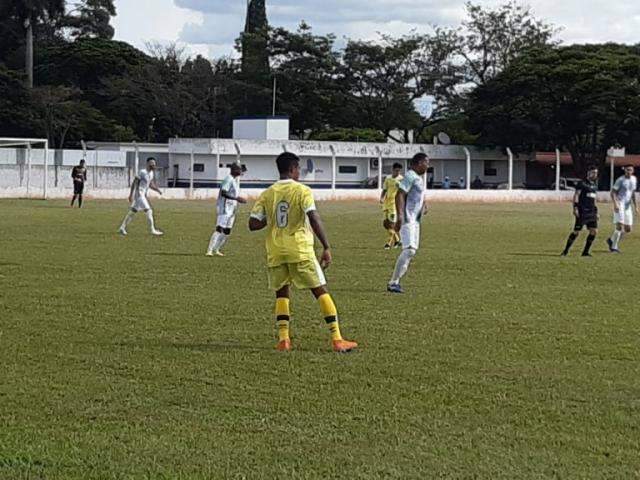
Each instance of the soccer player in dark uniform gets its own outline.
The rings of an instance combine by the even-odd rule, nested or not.
[[[81,208],[82,206],[84,185],[86,181],[87,177],[87,170],[85,166],[86,160],[82,159],[79,164],[73,168],[71,175],[73,180],[74,186],[74,192],[73,197],[71,203],[72,208],[77,197],[78,199],[78,207]]]
[[[598,221],[598,211],[596,203],[597,198],[598,186],[597,182],[598,176],[598,170],[595,166],[588,169],[586,179],[577,185],[573,200],[574,214],[576,219],[573,232],[569,236],[566,246],[561,256],[567,256],[572,245],[578,237],[581,230],[586,226],[589,232],[583,252],[582,256],[587,257],[591,256],[590,251],[592,245],[597,235]]]

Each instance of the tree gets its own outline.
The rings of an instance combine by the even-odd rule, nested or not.
[[[339,64],[339,55],[333,49],[335,38],[331,35],[322,36],[314,35],[308,25],[302,22],[295,33],[282,28],[275,29],[272,33],[269,48],[273,64],[273,73],[277,78],[277,113],[288,115],[291,122],[291,130],[300,138],[304,138],[307,133],[322,129],[331,121],[331,115],[337,88],[334,80]]]
[[[617,143],[623,144],[634,141],[640,128],[640,53],[638,47],[611,44],[539,48],[531,50],[514,61],[494,79],[479,87],[472,93],[467,108],[472,132],[480,134],[480,143],[495,145],[509,145],[521,151],[560,148],[568,150],[578,171],[583,172],[590,163],[603,164],[608,148]]]
[[[335,126],[369,128],[379,129],[387,138],[395,129],[410,130],[420,126],[421,119],[415,108],[413,101],[422,96],[424,85],[412,85],[416,78],[415,73],[409,66],[422,45],[417,38],[392,39],[384,36],[381,43],[376,44],[360,41],[349,41],[342,57],[341,77],[339,83],[344,93],[349,93],[343,99],[344,108],[336,110],[343,119],[335,118]]]
[[[115,32],[113,27],[110,24],[111,17],[116,16],[116,9],[113,0],[81,0],[79,3],[75,4],[73,9],[67,15],[65,21],[65,26],[71,29],[71,36],[74,38],[99,38],[109,40],[113,38]]]
[[[52,42],[58,30],[58,26],[65,14],[65,0],[4,0],[0,5],[0,17],[4,25],[3,30],[14,35],[14,44],[20,45],[17,36],[22,34],[24,39],[25,53],[25,69],[27,76],[27,85],[31,88],[34,82],[33,70],[34,42],[34,33]],[[11,44],[11,39],[6,43]]]
[[[244,84],[240,87],[244,92],[243,111],[244,115],[263,115],[271,112],[271,79],[268,50],[269,34],[269,26],[267,21],[265,0],[249,0],[245,28],[238,41],[238,47],[241,51],[242,56],[241,65],[241,80]]]
[[[0,124],[2,127],[2,135],[9,136],[37,136],[34,130],[34,119],[32,101],[29,91],[24,85],[23,79],[19,77],[16,73],[7,69],[0,64]]]

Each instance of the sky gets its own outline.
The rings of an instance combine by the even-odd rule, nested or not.
[[[270,25],[294,29],[303,19],[319,34],[334,33],[340,41],[345,38],[368,40],[375,39],[379,32],[400,35],[413,31],[429,33],[432,25],[457,26],[464,17],[464,0],[266,0]],[[115,0],[118,15],[113,21],[117,40],[124,40],[143,50],[147,42],[179,43],[191,54],[201,54],[207,57],[234,55],[234,40],[243,28],[246,10],[246,0]],[[625,43],[640,43],[640,0],[527,0],[526,4],[532,8],[536,16],[562,28],[559,37],[564,43],[596,43],[610,41]],[[490,6],[501,4],[501,0],[475,0],[480,4]]]

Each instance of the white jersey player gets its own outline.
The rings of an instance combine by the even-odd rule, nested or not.
[[[246,203],[246,199],[240,195],[240,178],[243,172],[242,167],[238,164],[233,164],[229,175],[224,180],[221,185],[217,201],[217,215],[216,228],[211,237],[206,255],[211,256],[215,255],[220,256],[224,256],[221,249],[226,242],[235,222],[236,214],[239,203]]]
[[[148,158],[146,168],[141,170],[133,181],[129,195],[130,209],[123,221],[119,229],[119,233],[125,237],[127,234],[127,227],[135,215],[139,211],[144,211],[147,217],[152,235],[159,236],[164,235],[161,231],[156,229],[152,209],[148,199],[148,194],[149,190],[153,190],[162,195],[162,193],[158,187],[155,178],[156,162],[154,158]]]
[[[607,241],[610,251],[614,253],[620,253],[619,244],[624,234],[631,232],[634,220],[634,216],[638,210],[636,201],[637,179],[634,173],[634,168],[631,164],[624,168],[624,175],[617,179],[612,189],[611,194],[614,210],[614,219],[615,229],[613,234]]]
[[[393,275],[387,287],[388,291],[394,293],[404,293],[400,285],[400,281],[407,271],[412,260],[416,255],[420,242],[420,222],[422,217],[426,212],[426,205],[424,199],[425,188],[422,176],[426,173],[429,165],[429,157],[423,153],[417,153],[410,161],[409,169],[404,178],[399,184],[396,199],[396,206],[397,214],[396,229],[399,233],[403,249],[397,260]]]

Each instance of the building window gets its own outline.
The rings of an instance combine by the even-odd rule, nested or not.
[[[338,173],[343,174],[357,174],[357,166],[349,165],[343,165],[338,167]]]
[[[484,176],[497,176],[497,169],[493,161],[485,161],[484,164]]]
[[[205,167],[203,163],[194,163],[194,168],[193,166],[194,172],[203,172],[205,171]]]

